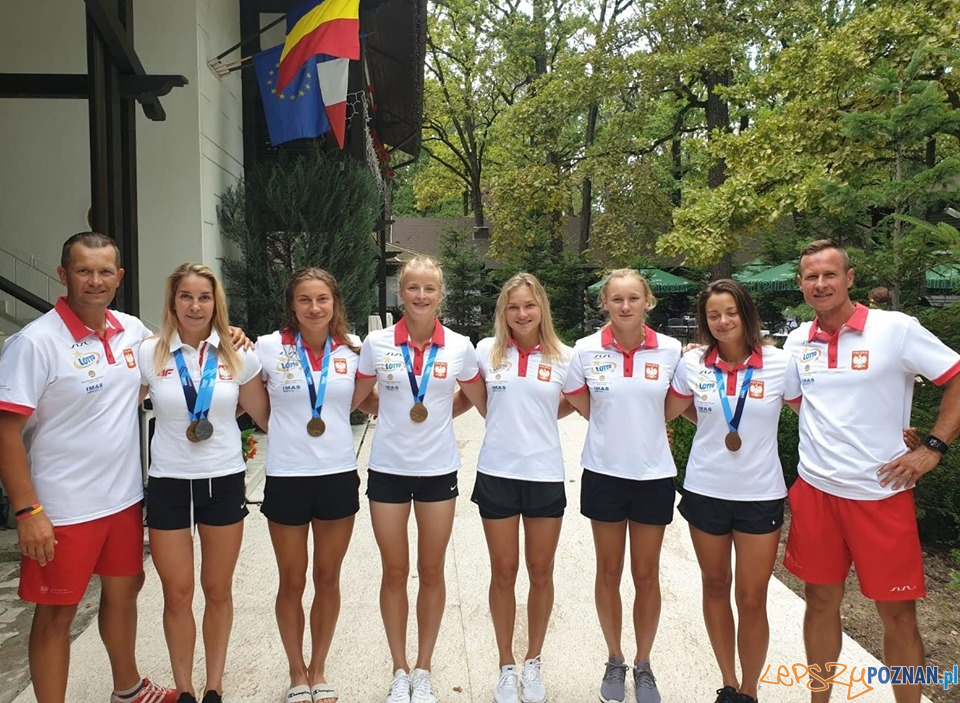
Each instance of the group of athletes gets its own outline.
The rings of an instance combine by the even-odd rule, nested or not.
[[[697,299],[698,347],[683,351],[678,341],[648,328],[645,317],[656,301],[646,279],[630,268],[608,274],[599,296],[610,323],[567,348],[554,331],[547,294],[534,276],[521,272],[506,282],[497,300],[493,335],[477,344],[442,325],[443,273],[433,260],[415,257],[401,269],[398,291],[404,314],[397,324],[360,340],[350,333],[339,283],[326,271],[310,267],[294,273],[286,290],[283,327],[251,344],[229,324],[224,290],[211,268],[184,263],[168,278],[161,329],[155,336],[136,318],[108,309],[124,273],[114,240],[89,231],[66,240],[58,273],[68,292],[52,310],[9,339],[0,358],[0,476],[16,514],[22,561],[20,597],[37,604],[28,647],[37,703],[65,702],[71,621],[93,573],[102,579],[99,622],[114,678],[111,703],[197,703],[192,671],[197,630],[193,614],[195,533],[199,533],[206,677],[201,703],[220,703],[233,614],[232,585],[246,514],[243,459],[236,415],[246,413],[270,435],[263,506],[280,573],[275,613],[290,672],[286,703],[334,703],[339,696],[324,674],[340,608],[339,576],[359,508],[360,481],[348,418],[356,407],[377,415],[365,490],[381,561],[380,608],[393,665],[386,703],[435,703],[430,672],[445,603],[444,560],[454,521],[460,463],[452,419],[474,407],[487,419],[471,500],[478,505],[490,557],[489,600],[500,666],[494,703],[543,703],[548,697],[540,659],[554,600],[553,569],[566,502],[558,419],[576,411],[589,422],[581,460],[581,513],[591,520],[596,556],[595,601],[607,652],[598,694],[603,703],[624,703],[629,671],[636,703],[661,702],[650,659],[660,616],[659,558],[666,525],[673,519],[676,470],[664,424],[682,414],[697,425],[678,509],[687,522],[702,573],[704,622],[721,674],[716,703],[754,703],[770,637],[765,603],[788,495],[776,443],[782,404],[800,412],[800,476],[789,492],[792,522],[784,564],[807,584],[804,634],[808,663],[825,673],[841,652],[840,602],[851,562],[882,620],[886,665],[923,665],[914,601],[925,593],[912,489],[960,433],[960,357],[910,316],[856,305],[849,296],[854,274],[845,252],[830,240],[815,241],[802,251],[797,282],[818,317],[791,332],[783,350],[764,343],[756,306],[742,285],[727,279],[710,282]],[[143,583],[142,500],[137,407],[148,393],[156,415],[146,503],[151,552],[163,588],[163,622],[175,687],[166,689],[142,677],[135,660],[136,597]],[[916,374],[946,387],[939,417],[925,439],[905,434]],[[521,661],[513,654],[521,520],[529,579],[527,645]],[[417,652],[407,657],[410,506],[417,522]],[[636,648],[631,660],[623,653],[620,585],[629,538]],[[897,703],[920,701],[919,685],[896,685]],[[309,572],[316,592],[307,616],[301,603]],[[828,701],[827,689],[811,693],[813,703]]]

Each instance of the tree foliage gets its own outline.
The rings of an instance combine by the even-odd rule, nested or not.
[[[348,320],[363,328],[374,303],[376,260],[371,234],[379,216],[379,195],[372,176],[365,165],[350,159],[338,160],[318,152],[305,156],[282,156],[276,161],[257,165],[245,180],[241,180],[222,195],[217,211],[222,234],[237,245],[238,256],[223,258],[224,282],[231,301],[231,317],[252,336],[278,329],[283,317],[285,288],[292,272],[304,266],[317,266],[327,270],[335,276],[343,292]]]

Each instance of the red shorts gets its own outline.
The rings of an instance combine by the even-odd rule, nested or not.
[[[904,491],[878,501],[846,499],[825,493],[798,478],[788,493],[792,517],[784,561],[785,568],[804,581],[813,584],[843,583],[853,562],[863,595],[875,601],[913,600],[926,596],[922,557],[916,519],[913,491]]]
[[[27,557],[22,557],[19,595],[22,600],[47,605],[73,605],[80,602],[94,573],[104,576],[119,577],[133,576],[143,571],[143,523],[142,504],[138,502],[121,512],[91,521],[54,528],[56,543],[53,560],[41,567],[38,561]]]

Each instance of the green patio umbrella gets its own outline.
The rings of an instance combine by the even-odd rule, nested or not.
[[[658,268],[644,268],[639,270],[640,274],[648,281],[652,290],[655,294],[684,293],[695,289],[696,285],[684,278]],[[604,280],[600,280],[587,288],[589,294],[598,294]]]
[[[747,278],[761,272],[770,266],[759,259],[755,259],[740,266],[738,270],[731,275],[733,279],[741,282]]]
[[[925,273],[925,282],[927,290],[950,291],[960,289],[960,264],[943,264],[934,267]]]
[[[769,268],[739,280],[749,290],[767,292],[792,291],[798,288],[796,281],[798,262],[792,261]]]

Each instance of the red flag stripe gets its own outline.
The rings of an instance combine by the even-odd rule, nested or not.
[[[337,57],[359,60],[359,20],[351,19],[337,19],[323,24],[306,36],[281,60],[278,73],[277,86],[278,90],[283,90],[289,83],[307,60],[319,53]]]

